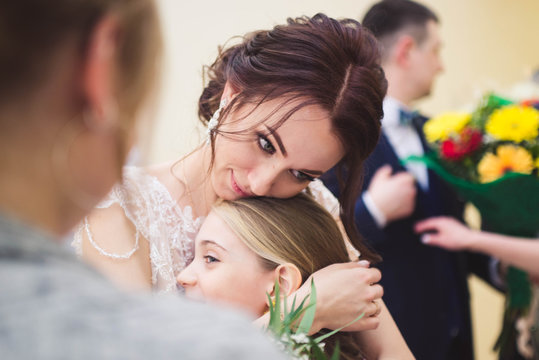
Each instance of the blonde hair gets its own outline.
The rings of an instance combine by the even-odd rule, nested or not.
[[[314,272],[334,263],[349,261],[347,250],[341,233],[333,217],[311,197],[305,194],[299,194],[292,198],[282,199],[264,197],[252,198],[244,198],[234,201],[220,201],[215,204],[212,209],[250,249],[259,256],[263,265],[268,269],[273,269],[280,264],[291,263],[297,266],[300,271],[303,281]]]
[[[118,106],[124,127],[132,127],[134,118],[141,104],[155,84],[162,44],[157,10],[153,0],[25,0],[23,1],[1,1],[0,6],[0,100],[0,105],[27,101],[46,80],[52,70],[59,49],[68,41],[76,41],[79,59],[84,58],[90,34],[100,19],[107,15],[113,15],[118,22],[120,30],[117,55],[118,83],[117,94]]]
[[[300,271],[303,283],[313,272],[335,263],[349,262],[349,257],[341,231],[332,216],[309,195],[301,193],[289,199],[282,199],[262,197],[254,198],[243,198],[235,201],[219,200],[212,209],[229,227],[253,252],[257,254],[261,263],[266,269],[271,270],[284,263],[293,263]],[[326,352],[332,352],[338,340],[341,350],[341,359],[357,359],[361,351],[357,345],[357,341],[353,333],[338,333],[326,340]]]

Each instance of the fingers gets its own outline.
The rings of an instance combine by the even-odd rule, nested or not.
[[[414,185],[415,183],[415,178],[409,172],[403,171],[401,172],[396,173],[398,174],[393,175],[393,179],[401,182],[404,184]]]
[[[424,232],[426,231],[437,230],[441,223],[445,218],[446,217],[433,217],[418,222],[415,224],[414,229],[416,233]]]
[[[361,267],[365,268],[369,268],[370,266],[370,262],[367,260],[359,260],[358,262],[357,260],[357,265],[359,265]]]
[[[351,331],[355,332],[357,331],[374,330],[379,327],[380,322],[380,318],[377,316],[363,316],[363,317],[353,324],[341,330],[344,331]]]
[[[372,181],[374,181],[382,179],[386,179],[390,177],[391,177],[392,172],[392,168],[390,165],[386,164],[378,169],[373,176]]]
[[[380,304],[380,301],[373,300],[370,305],[370,307],[371,309],[374,305],[374,310],[370,309],[371,310],[367,313],[369,317],[371,317],[378,316],[381,312],[382,308]]]
[[[381,279],[382,275],[380,271],[376,268],[370,268],[366,269],[361,269],[362,271],[361,275],[363,281],[368,284],[373,284],[378,283]]]
[[[381,285],[377,284],[372,284],[374,285],[371,285],[366,295],[365,296],[366,301],[371,302],[382,298],[384,293],[383,287]]]
[[[380,320],[379,316],[382,310],[381,300],[379,298],[378,300],[374,300],[366,304],[360,312],[363,316],[357,321],[349,326],[344,328],[343,331],[356,331],[373,330],[377,328],[380,324]]]

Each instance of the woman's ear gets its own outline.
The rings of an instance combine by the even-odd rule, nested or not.
[[[93,123],[88,125],[103,128],[112,125],[111,122],[117,121],[116,106],[116,101],[114,97],[117,66],[117,42],[119,31],[118,23],[115,17],[111,16],[106,16],[99,21],[90,34],[84,60],[82,66],[82,90],[87,100],[89,109],[92,113],[91,122]]]
[[[275,277],[278,281],[281,295],[289,296],[301,286],[302,282],[302,277],[300,272],[298,268],[293,264],[289,263],[285,263],[278,266],[274,271]]]
[[[235,96],[239,93],[239,90],[234,87],[229,81],[227,81],[224,87],[222,97],[221,95],[221,100],[226,99],[227,103],[230,104],[230,103]]]

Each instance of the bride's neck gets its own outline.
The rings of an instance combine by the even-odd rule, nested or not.
[[[181,176],[184,180],[188,199],[197,216],[206,216],[211,208],[212,204],[216,201],[218,197],[213,188],[211,177],[211,171],[210,167],[211,161],[211,148],[208,146],[203,146],[183,159],[180,164]]]

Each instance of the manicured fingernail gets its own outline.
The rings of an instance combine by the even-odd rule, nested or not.
[[[364,267],[368,267],[370,266],[370,262],[367,260],[360,260],[356,263],[359,265]]]
[[[423,234],[421,237],[421,242],[425,244],[428,244],[430,241],[431,240],[429,234]]]

